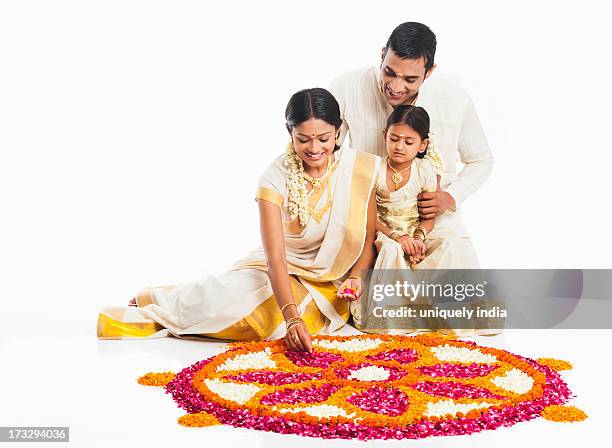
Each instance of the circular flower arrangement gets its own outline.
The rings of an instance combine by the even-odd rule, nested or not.
[[[556,370],[572,368],[567,362],[544,358],[537,361],[497,349],[479,346],[472,342],[461,341],[435,334],[423,334],[416,336],[364,335],[343,337],[313,336],[314,352],[308,353],[287,351],[283,341],[235,343],[224,353],[198,362],[174,375],[170,373],[150,373],[138,379],[141,384],[163,386],[187,413],[178,422],[186,426],[207,426],[216,424],[324,438],[369,439],[411,439],[431,436],[467,434],[514,424],[541,416],[554,421],[578,421],[587,417],[581,410],[564,405],[572,394]]]

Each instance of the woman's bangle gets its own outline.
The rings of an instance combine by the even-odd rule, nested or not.
[[[361,281],[362,280],[361,277],[353,275],[350,276],[346,279],[357,279]]]
[[[286,329],[289,330],[289,328],[293,325],[297,323],[304,323],[303,319],[300,317],[296,317],[292,318],[287,321],[286,322]]]
[[[292,305],[297,307],[297,305],[295,303],[291,302],[286,304],[281,307],[281,314],[283,314],[285,309],[290,306],[292,306]]]

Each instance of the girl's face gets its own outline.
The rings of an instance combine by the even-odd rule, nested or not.
[[[387,152],[389,159],[396,164],[401,164],[410,162],[416,157],[417,153],[424,151],[427,147],[428,139],[421,139],[420,135],[412,128],[405,124],[394,124],[384,131],[384,135]]]
[[[328,162],[328,157],[330,157],[335,147],[336,131],[334,126],[320,119],[310,118],[310,119],[293,128],[291,132],[291,136],[294,148],[299,158],[304,162],[305,168],[307,166],[311,168],[318,169],[326,167]]]

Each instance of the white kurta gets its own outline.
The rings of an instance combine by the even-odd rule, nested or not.
[[[450,77],[433,73],[421,86],[415,104],[424,108],[431,117],[431,130],[436,136],[439,150],[446,165],[446,171],[441,177],[441,188],[453,196],[458,206],[468,196],[477,190],[490,175],[494,161],[472,101],[463,88]],[[386,155],[382,133],[392,109],[379,87],[379,67],[369,67],[346,73],[334,79],[330,86],[330,90],[340,104],[341,113],[345,123],[341,131],[342,140],[348,134],[352,148],[381,156]],[[459,210],[455,212],[447,212],[436,219],[437,229],[450,229],[460,236],[469,237]],[[458,161],[464,165],[459,173],[457,168]]]

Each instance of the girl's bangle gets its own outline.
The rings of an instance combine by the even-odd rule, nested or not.
[[[419,227],[415,229],[413,233],[413,238],[416,238],[422,240],[420,241],[424,241],[426,237],[426,233],[424,229],[421,227]]]

